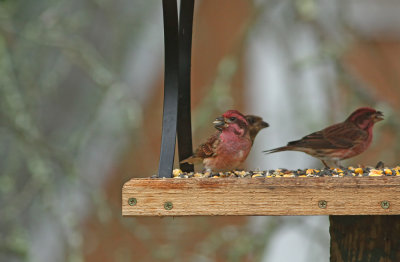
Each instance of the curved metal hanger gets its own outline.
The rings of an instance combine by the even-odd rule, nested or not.
[[[180,15],[178,24],[178,13],[176,0],[163,0],[164,39],[165,57],[164,96],[162,130],[162,137],[158,177],[172,177],[172,172],[174,161],[176,138],[178,132],[178,145],[179,159],[182,160],[188,157],[192,154],[192,146],[190,88],[191,50],[194,0],[182,0],[180,4]],[[189,172],[194,170],[193,165],[185,163],[179,166],[184,171]]]

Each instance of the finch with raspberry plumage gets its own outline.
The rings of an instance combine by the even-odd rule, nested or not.
[[[333,125],[321,130],[308,135],[299,140],[290,142],[285,146],[269,150],[263,151],[265,153],[272,153],[284,151],[300,151],[320,159],[326,167],[329,167],[325,161],[333,162],[335,165],[340,166],[338,161],[350,158],[360,154],[366,150],[370,146],[373,135],[373,127],[376,122],[383,120],[383,113],[372,108],[367,107],[363,107],[356,110],[343,122]]]
[[[232,170],[240,166],[244,162],[248,155],[252,146],[252,141],[249,130],[249,124],[245,116],[236,110],[227,110],[222,116],[217,118],[213,123],[215,128],[218,130],[215,134],[208,138],[206,142],[200,145],[196,150],[193,156],[180,162],[197,163],[202,161],[206,170],[215,172]]]

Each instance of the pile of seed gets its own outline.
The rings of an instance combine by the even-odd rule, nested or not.
[[[400,166],[396,166],[395,168],[376,168],[368,167],[360,168],[362,167],[355,168],[351,166],[342,169],[338,168],[312,169],[304,169],[292,170],[282,169],[259,171],[241,171],[219,172],[184,172],[179,169],[173,169],[173,178],[247,178],[260,178],[283,177],[347,177],[352,176],[361,177],[390,176],[400,176]]]

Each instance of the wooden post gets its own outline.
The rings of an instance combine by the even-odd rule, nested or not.
[[[330,234],[331,238],[330,257],[330,262],[396,262],[400,261],[400,216],[396,215],[372,215],[368,216],[330,216]]]

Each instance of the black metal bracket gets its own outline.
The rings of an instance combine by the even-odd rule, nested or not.
[[[179,26],[179,88],[178,111],[178,123],[177,127],[178,137],[178,144],[179,160],[181,161],[187,158],[193,154],[192,141],[191,118],[191,74],[191,55],[192,33],[193,22],[194,4],[194,0],[181,0]],[[180,165],[180,169],[185,172],[195,171],[193,165],[185,163]]]
[[[178,13],[176,0],[163,0],[164,39],[165,55],[164,96],[162,131],[162,137],[158,177],[172,177],[172,172],[174,161],[176,137],[178,131],[178,148],[180,161],[188,157],[192,154],[192,143],[190,101],[190,76],[191,54],[192,30],[193,18],[194,0],[189,0],[181,1],[179,23],[178,22]],[[193,165],[185,164],[181,164],[180,167],[183,171],[193,171]]]

